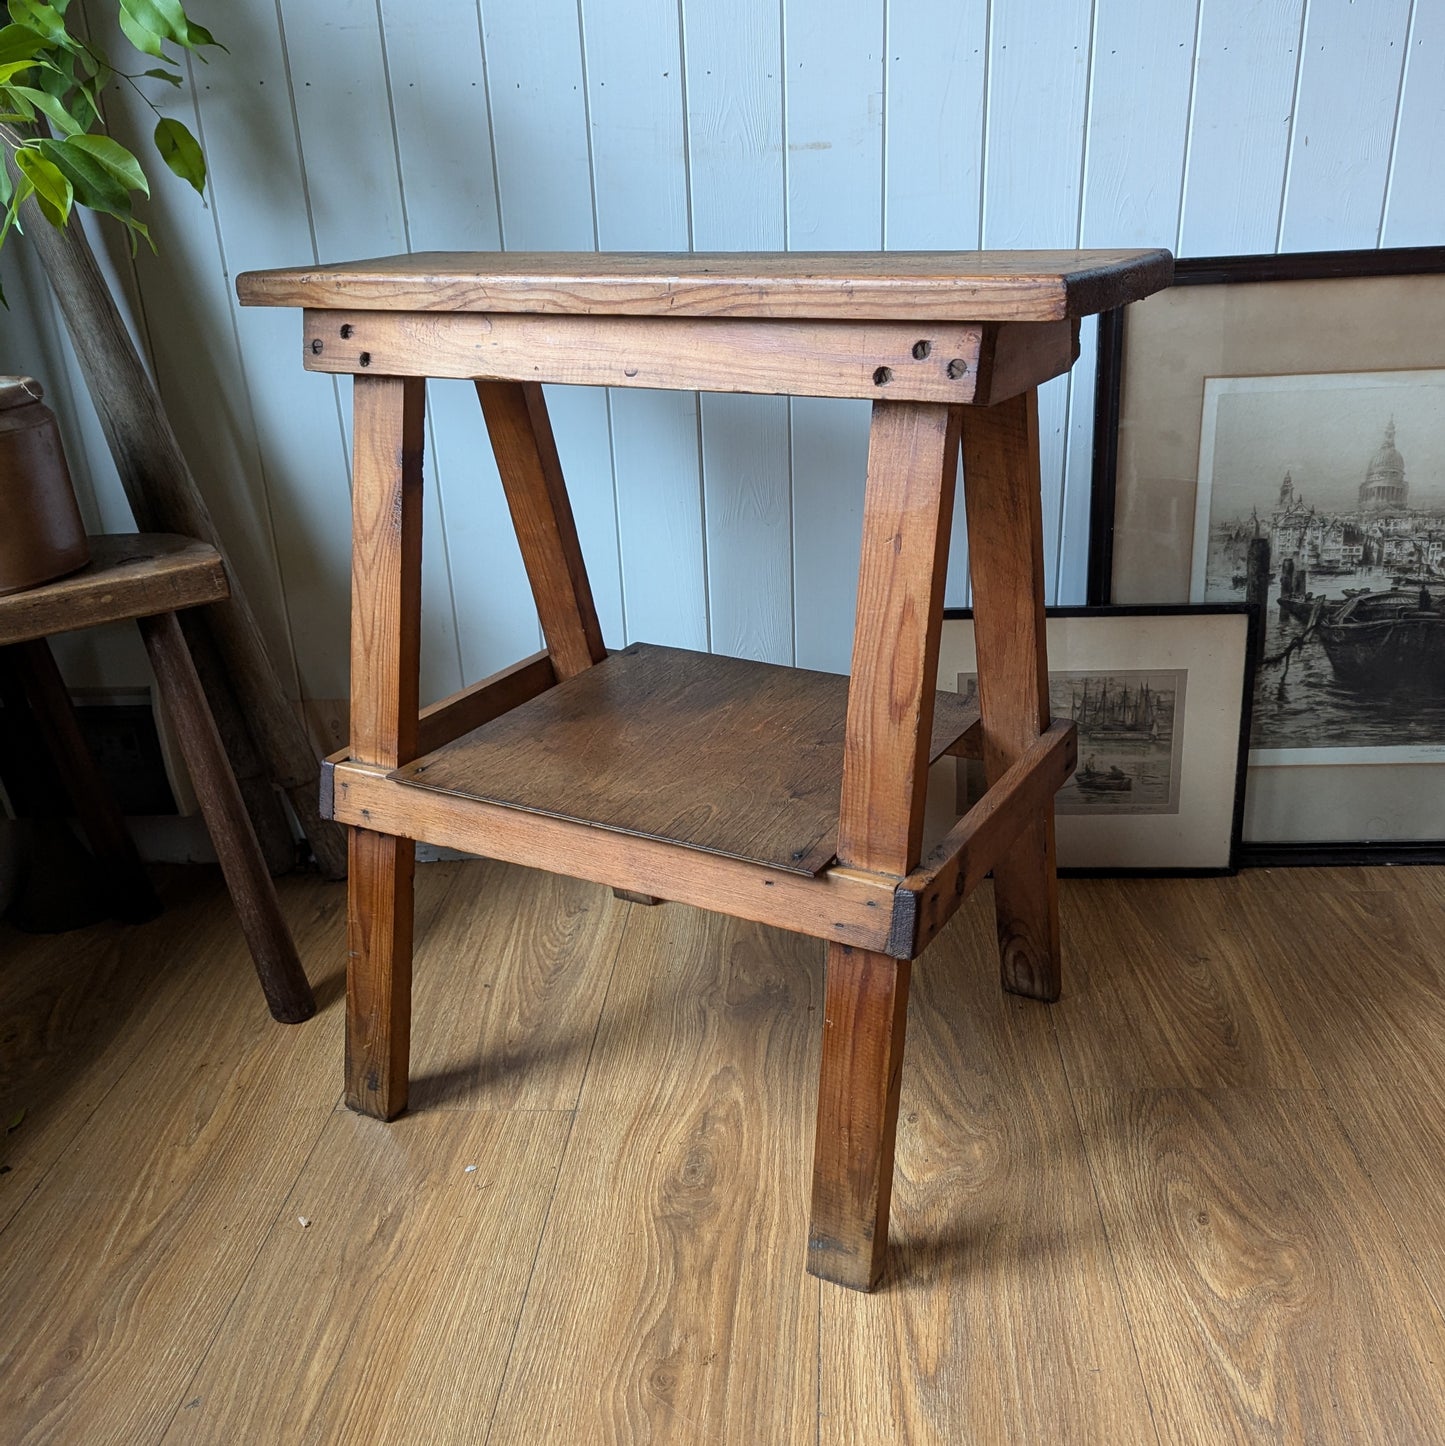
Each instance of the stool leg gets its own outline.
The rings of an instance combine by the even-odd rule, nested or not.
[[[992,784],[1050,723],[1045,633],[1041,503],[1039,472],[1037,393],[1032,390],[989,408],[966,409],[963,432],[964,486],[969,538],[985,769]],[[993,870],[1003,989],[1046,1002],[1058,999],[1061,988],[1060,945],[1054,847],[1054,822],[1051,809],[1024,831]]]
[[[807,1267],[812,1274],[855,1289],[870,1290],[883,1273],[888,1241],[888,1225],[911,963],[830,942],[827,946],[823,1041]]]
[[[416,757],[419,696],[422,453],[426,394],[422,379],[357,376],[354,385],[353,538],[350,752],[355,761],[393,768]],[[346,1061],[346,1103],[352,1109],[384,1120],[396,1117],[407,1105],[413,914],[414,845],[411,841],[351,828],[349,847]]]
[[[943,594],[959,444],[958,410],[939,405],[879,402],[873,410],[839,827],[838,859],[846,865],[901,877],[918,863],[921,841]],[[883,954],[828,945],[823,1044],[815,1147],[808,1269],[824,1279],[861,1290],[871,1289],[882,1273],[885,1259],[910,967]]]
[[[26,699],[70,799],[95,859],[104,866],[111,915],[127,922],[142,922],[158,916],[162,907],[114,799],[85,742],[68,691],[46,640],[38,637],[9,647],[4,652],[22,682]]]
[[[297,1023],[315,1014],[315,1002],[281,911],[275,889],[174,612],[137,620],[164,703],[173,722],[185,760],[193,776],[204,817],[272,1015],[281,1022]]]

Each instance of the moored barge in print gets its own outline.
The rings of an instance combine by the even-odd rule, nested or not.
[[[1338,680],[1347,684],[1379,691],[1395,690],[1445,692],[1445,610],[1425,589],[1392,590],[1357,594],[1335,609],[1328,610],[1318,621],[1316,632]]]

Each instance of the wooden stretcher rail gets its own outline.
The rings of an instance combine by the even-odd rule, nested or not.
[[[554,686],[558,680],[549,654],[544,650],[426,707],[419,713],[417,739],[418,756],[422,756],[487,723]]]
[[[885,950],[895,958],[914,958],[922,953],[1022,830],[1052,806],[1053,797],[1073,773],[1077,759],[1077,733],[1073,721],[1057,720],[1036,740],[959,821],[916,870],[898,884],[893,933]]]
[[[891,932],[896,878],[834,867],[816,876],[793,874],[661,841],[473,799],[426,790],[388,778],[386,769],[338,760],[331,765],[331,816],[338,822],[384,834],[415,839],[683,903],[870,950],[884,951]],[[688,867],[678,866],[685,853]]]

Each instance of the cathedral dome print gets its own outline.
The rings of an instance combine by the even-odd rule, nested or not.
[[[1359,506],[1363,509],[1377,510],[1406,507],[1408,494],[1403,457],[1396,447],[1396,427],[1392,416],[1386,427],[1382,443],[1369,462],[1364,479],[1359,488]]]

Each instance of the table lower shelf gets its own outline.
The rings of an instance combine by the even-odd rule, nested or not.
[[[647,644],[635,644],[391,774],[407,786],[493,803],[726,856],[793,873],[815,875],[832,861],[836,850],[848,677]],[[968,749],[979,712],[954,693],[936,694],[930,761],[953,749]]]
[[[523,675],[535,696],[398,770],[333,757],[323,777],[323,814],[353,827],[507,860],[903,958],[917,957],[1026,824],[1044,814],[1076,763],[1074,725],[1056,722],[997,780],[914,872],[903,879],[834,864],[847,678],[638,644],[543,692],[551,670],[534,658],[479,688],[484,699],[508,693]],[[976,751],[978,719],[957,695],[938,694],[930,757]]]

